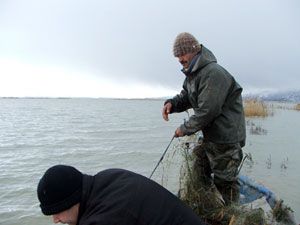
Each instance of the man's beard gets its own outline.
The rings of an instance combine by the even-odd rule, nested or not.
[[[180,61],[181,64],[184,68],[188,68],[188,63],[189,65],[188,61]]]

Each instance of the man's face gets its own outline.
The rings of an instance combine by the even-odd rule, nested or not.
[[[78,214],[79,210],[79,203],[62,212],[52,215],[53,221],[55,223],[59,223],[72,225],[76,225],[77,223]]]
[[[178,57],[177,56],[178,60],[184,68],[184,69],[188,69],[191,61],[192,61],[193,57],[197,54],[195,53],[188,53],[186,54]]]

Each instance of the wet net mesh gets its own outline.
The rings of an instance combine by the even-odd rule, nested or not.
[[[296,224],[288,218],[292,210],[279,202],[277,207],[273,209],[266,208],[264,203],[257,203],[242,205],[237,203],[229,205],[225,205],[221,195],[215,186],[208,186],[201,181],[197,175],[195,164],[195,157],[192,151],[193,147],[201,143],[197,135],[192,135],[175,140],[170,150],[163,161],[161,167],[159,174],[155,179],[161,184],[168,189],[177,194],[180,199],[193,209],[193,210],[202,220],[208,224],[250,225],[259,224]]]

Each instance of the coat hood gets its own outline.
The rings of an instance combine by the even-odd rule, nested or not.
[[[202,45],[201,44],[201,48],[200,55],[194,65],[192,65],[191,72],[192,73],[193,73],[198,70],[213,62],[217,63],[217,60],[213,53],[208,49]]]

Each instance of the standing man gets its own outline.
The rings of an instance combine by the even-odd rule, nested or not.
[[[38,185],[37,192],[42,212],[46,215],[52,215],[53,223],[60,223],[72,225],[204,225],[196,214],[178,198],[167,190],[155,182],[141,175],[122,169],[109,169],[100,172],[94,176],[83,174],[75,168],[67,165],[57,165],[48,169],[40,180]]]
[[[169,113],[182,112],[191,108],[194,110],[194,114],[186,121],[175,130],[175,137],[180,137],[202,131],[204,138],[202,144],[195,147],[194,152],[196,156],[195,168],[198,172],[199,178],[204,184],[216,186],[226,205],[239,200],[239,188],[237,180],[238,168],[241,162],[243,154],[241,149],[245,144],[245,121],[241,94],[242,90],[241,86],[236,82],[232,75],[219,65],[213,53],[198,42],[194,36],[188,33],[180,33],[175,40],[173,48],[173,53],[178,59],[183,67],[182,71],[186,76],[181,93],[166,101],[162,110],[162,116],[167,122]]]

